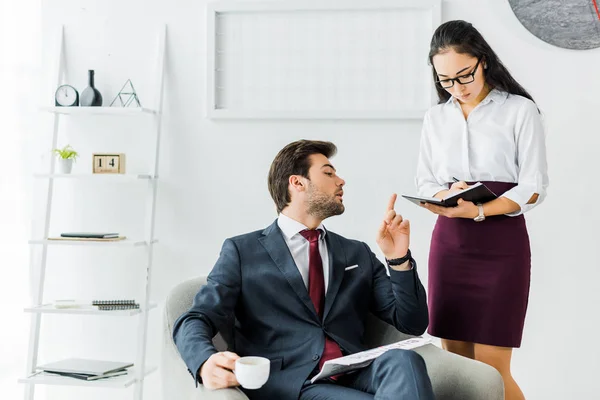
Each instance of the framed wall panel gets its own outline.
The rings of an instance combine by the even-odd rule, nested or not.
[[[403,0],[327,1],[281,1],[259,2],[222,1],[208,4],[207,113],[210,118],[375,119],[420,119],[433,102],[434,92],[427,57],[431,35],[441,20],[441,0]]]

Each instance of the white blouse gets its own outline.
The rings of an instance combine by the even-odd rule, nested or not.
[[[520,204],[521,210],[507,215],[515,216],[527,211],[539,204],[545,199],[548,182],[545,137],[541,116],[535,103],[524,97],[503,92],[493,89],[471,112],[466,120],[457,100],[452,97],[445,103],[433,107],[426,113],[423,125],[417,173],[415,181],[419,195],[431,197],[441,190],[448,189],[448,183],[453,181],[452,177],[469,182],[480,181],[493,181],[519,183],[502,196]],[[535,204],[527,204],[534,193],[540,194]]]

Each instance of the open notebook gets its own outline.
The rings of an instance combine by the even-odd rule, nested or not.
[[[404,198],[418,205],[422,203],[429,203],[445,207],[454,207],[458,205],[457,203],[458,199],[461,199],[475,203],[484,203],[496,199],[498,196],[482,183],[478,182],[457,193],[453,193],[442,199],[426,197],[402,195]]]

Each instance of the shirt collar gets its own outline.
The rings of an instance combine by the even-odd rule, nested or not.
[[[499,104],[503,104],[506,100],[508,96],[508,93],[499,90],[494,88],[488,94],[479,104],[484,105],[492,101],[493,101]],[[447,104],[451,103],[455,105],[460,106],[458,100],[453,96],[451,96],[446,103]]]
[[[289,217],[282,213],[280,214],[277,221],[279,227],[288,241],[294,236],[303,230],[308,229],[305,225]],[[316,228],[322,230],[321,238],[324,238],[327,232],[325,228],[322,223]]]
[[[498,104],[503,104],[506,100],[508,96],[508,93],[499,90],[494,88],[488,94],[482,101],[481,104],[486,104],[492,101],[496,102]]]

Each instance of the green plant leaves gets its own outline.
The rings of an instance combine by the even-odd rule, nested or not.
[[[53,149],[52,151],[59,157],[63,159],[71,159],[76,160],[76,158],[80,155],[69,145],[67,145],[61,149]]]

